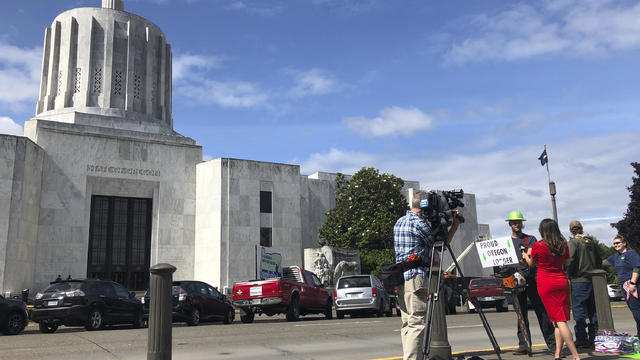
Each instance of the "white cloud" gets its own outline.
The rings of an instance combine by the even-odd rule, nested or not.
[[[188,84],[177,86],[176,90],[182,96],[196,102],[205,103],[214,103],[224,107],[255,107],[265,105],[269,97],[255,84],[248,82],[223,82],[212,80],[203,80],[199,82],[195,81]]]
[[[8,117],[0,116],[0,134],[6,134],[11,135],[22,136],[23,134],[23,130],[22,126],[21,126],[16,123],[12,119]]]
[[[504,60],[509,61],[549,54],[563,53],[572,56],[591,54],[601,55],[610,52],[629,50],[640,48],[640,24],[637,20],[640,16],[640,3],[630,2],[615,6],[610,1],[583,1],[568,3],[548,2],[541,6],[525,4],[517,4],[508,9],[497,14],[479,14],[465,21],[474,35],[457,41],[452,45],[446,55],[446,61],[456,64],[489,60]]]
[[[356,117],[348,117],[343,119],[350,130],[362,135],[371,136],[403,135],[409,136],[417,132],[431,129],[433,126],[433,117],[416,108],[409,108],[391,107],[380,110],[380,116],[373,118],[368,118],[360,116]]]
[[[222,57],[204,55],[190,54],[179,54],[174,57],[172,63],[173,66],[172,75],[174,81],[178,81],[197,78],[204,72],[208,70],[220,68],[223,60]]]
[[[294,81],[294,85],[290,92],[293,97],[302,97],[310,95],[322,95],[332,93],[339,91],[342,87],[341,85],[335,77],[320,69],[314,68],[313,69],[305,70],[285,69],[284,72],[292,77]]]
[[[332,172],[339,171],[351,174],[364,166],[372,166],[407,180],[419,180],[423,189],[444,189],[463,188],[466,192],[476,194],[478,223],[489,223],[493,237],[508,235],[509,230],[504,221],[510,210],[522,210],[527,220],[525,231],[539,237],[537,227],[542,218],[552,217],[546,170],[537,159],[542,150],[542,144],[538,146],[524,145],[480,154],[437,156],[430,154],[383,154],[347,153],[334,149],[325,154],[315,154],[302,164],[307,174],[318,170]],[[568,236],[568,222],[574,219],[582,220],[586,232],[594,235],[609,245],[616,231],[608,225],[621,217],[625,211],[629,200],[626,187],[632,183],[633,169],[629,164],[640,157],[640,148],[636,145],[640,133],[621,133],[602,137],[584,138],[562,143],[548,145],[551,176],[557,187],[556,197],[560,227],[564,234]]]
[[[263,1],[257,0],[247,0],[241,1],[237,0],[229,3],[224,8],[228,10],[243,11],[262,16],[273,16],[282,13],[286,8],[284,4],[279,2],[275,2],[267,3]]]
[[[20,106],[22,102],[34,102],[38,95],[42,57],[42,49],[38,47],[34,48],[23,48],[0,42],[0,102],[6,103],[15,107]]]
[[[308,174],[314,173],[319,171],[330,172],[341,172],[347,174],[352,174],[363,167],[368,166],[376,160],[374,156],[372,155],[359,152],[348,152],[333,148],[332,147],[328,153],[316,153],[311,155],[308,160],[304,161],[301,165],[301,173]]]

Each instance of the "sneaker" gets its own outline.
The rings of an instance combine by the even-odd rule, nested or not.
[[[517,349],[511,354],[516,355],[528,355],[528,351],[527,348],[521,347]]]

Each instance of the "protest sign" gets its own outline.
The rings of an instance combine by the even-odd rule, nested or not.
[[[483,268],[489,268],[495,266],[501,266],[514,264],[518,264],[518,259],[511,237],[508,236],[499,238],[481,241],[476,241],[476,246],[481,263]]]

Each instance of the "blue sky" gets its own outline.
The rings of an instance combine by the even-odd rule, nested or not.
[[[507,235],[504,217],[513,209],[521,209],[528,220],[526,231],[537,236],[537,223],[551,214],[546,172],[537,159],[547,143],[552,179],[556,181],[560,227],[566,233],[570,219],[583,219],[585,230],[609,244],[615,232],[607,224],[618,219],[626,209],[633,161],[640,161],[639,133],[640,57],[640,3],[632,1],[544,1],[540,2],[470,1],[295,0],[287,1],[256,0],[125,0],[125,10],[149,19],[162,29],[173,50],[173,114],[175,130],[198,141],[206,159],[226,157],[299,164],[304,175],[319,171],[352,173],[367,165],[422,184],[423,189],[461,188],[476,195],[479,222],[490,224],[493,236]],[[4,2],[0,20],[0,132],[22,135],[23,122],[33,116],[38,89],[44,30],[59,13],[75,7],[100,6],[100,0],[28,0]]]

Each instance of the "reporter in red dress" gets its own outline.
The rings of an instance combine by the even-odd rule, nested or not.
[[[556,341],[555,358],[560,360],[563,343],[566,343],[572,355],[574,360],[580,359],[576,349],[572,333],[566,322],[570,319],[570,290],[568,278],[563,270],[563,265],[568,265],[570,261],[568,245],[561,233],[556,222],[551,219],[543,219],[539,226],[539,231],[543,240],[533,244],[527,253],[523,253],[523,258],[531,266],[537,263],[537,288],[548,315],[555,328],[554,333]]]

